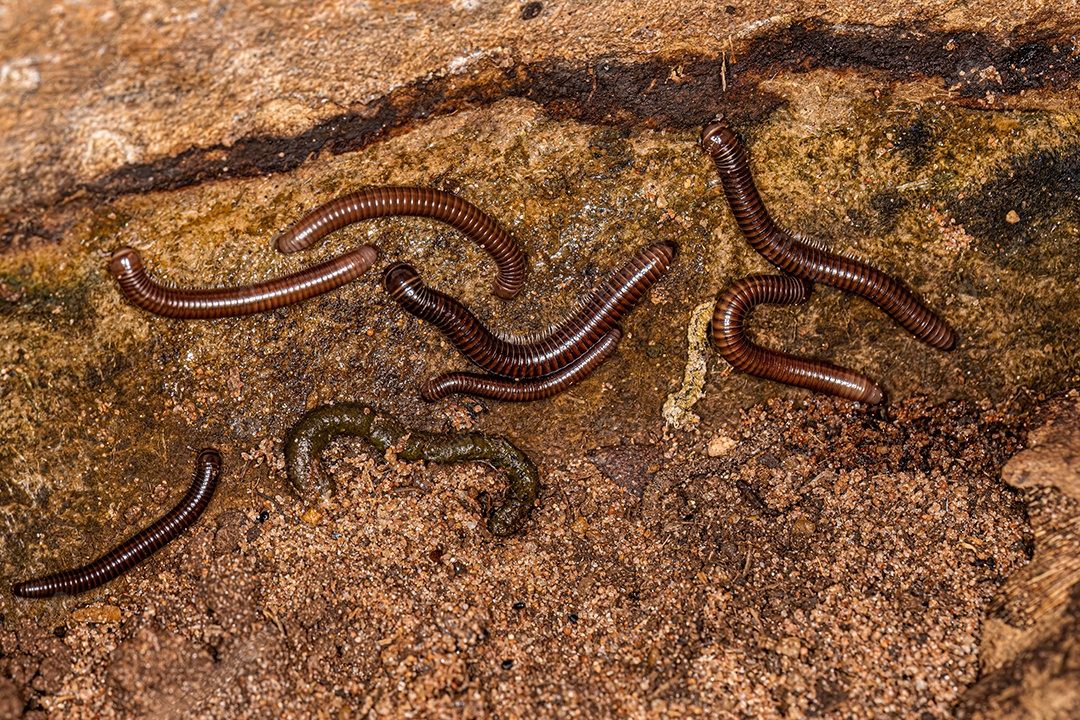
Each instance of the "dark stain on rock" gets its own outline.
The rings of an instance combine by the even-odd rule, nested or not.
[[[1018,157],[989,181],[954,204],[956,217],[975,238],[981,251],[1007,264],[1013,256],[1027,252],[1045,238],[1052,235],[1063,221],[1071,217],[1075,221],[1080,221],[1080,145],[1071,145],[1055,150],[1040,149]]]
[[[90,299],[90,289],[84,285],[46,285],[39,281],[29,280],[25,282],[11,275],[0,275],[0,317],[11,317],[46,328],[62,328],[69,333],[85,330],[93,324],[94,316]]]
[[[598,58],[584,65],[559,62],[486,67],[474,77],[455,76],[426,79],[394,91],[376,102],[374,111],[342,113],[294,137],[258,136],[240,139],[229,147],[192,148],[176,156],[122,167],[83,189],[106,196],[182,188],[211,180],[248,177],[290,171],[321,151],[339,154],[355,151],[389,137],[406,132],[420,121],[513,97],[527,98],[543,106],[553,117],[627,128],[634,125],[680,128],[698,126],[720,111],[746,122],[763,117],[784,102],[778,96],[758,91],[755,84],[729,78],[725,94],[718,58],[696,58],[629,63],[613,58]]]
[[[38,245],[59,243],[70,224],[70,220],[62,219],[58,221],[34,208],[23,208],[0,220],[0,253]],[[61,194],[72,195],[76,190],[70,189]]]
[[[910,201],[899,192],[895,191],[884,191],[871,196],[870,206],[877,213],[876,222],[877,228],[883,232],[891,232],[895,227],[902,211],[910,205]]]
[[[778,96],[758,90],[756,78],[747,82],[732,74],[725,79],[721,76],[721,60],[715,57],[690,57],[650,60],[637,63],[626,63],[614,57],[596,59],[585,66],[562,63],[523,68],[528,81],[521,95],[540,104],[555,117],[565,117],[595,125],[614,125],[626,127],[641,124],[654,127],[685,128],[700,126],[721,111],[743,123],[766,116],[785,102]]]
[[[1074,42],[1065,34],[1057,38],[1045,33],[1028,38],[1021,28],[1005,39],[980,32],[963,31],[939,32],[920,25],[881,26],[844,24],[830,25],[817,18],[792,25],[753,43],[748,55],[740,60],[740,65],[765,70],[810,71],[818,68],[876,70],[885,71],[890,81],[919,77],[941,77],[947,88],[959,98],[984,99],[988,94],[1013,95],[1025,90],[1046,87],[1063,88],[1072,86],[1080,76],[1080,62]]]
[[[931,155],[933,131],[928,120],[923,117],[918,117],[911,123],[898,128],[894,132],[894,148],[906,154],[914,169],[924,165]]]
[[[810,19],[755,38],[734,59],[695,55],[632,62],[615,56],[590,59],[586,62],[548,61],[530,64],[494,61],[470,75],[427,78],[394,91],[360,112],[342,113],[296,136],[252,136],[231,144],[189,149],[178,155],[123,167],[80,188],[72,184],[60,190],[58,202],[82,192],[82,202],[124,194],[175,189],[207,181],[288,172],[319,152],[347,153],[409,130],[420,121],[514,96],[539,102],[555,119],[567,118],[598,125],[682,128],[698,126],[722,110],[736,125],[745,125],[768,115],[785,101],[779,96],[759,89],[759,82],[783,72],[806,72],[818,68],[853,69],[864,72],[881,71],[888,82],[922,77],[940,77],[960,104],[986,105],[987,92],[1001,97],[1040,87],[1068,87],[1080,80],[1080,53],[1067,35],[1024,37],[1017,33],[1003,40],[984,33],[932,31],[920,26],[831,25]],[[28,217],[7,219],[0,228],[0,252],[40,235],[50,239],[58,231]],[[916,165],[924,157],[930,129],[918,123],[898,134],[899,146],[909,151]]]

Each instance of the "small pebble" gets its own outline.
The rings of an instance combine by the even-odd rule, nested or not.
[[[100,624],[114,622],[119,622],[121,619],[121,612],[118,606],[106,604],[100,604],[77,609],[72,614],[72,618],[75,622]]]
[[[801,643],[799,639],[795,637],[786,637],[779,640],[775,647],[775,653],[793,658],[799,657],[801,650]]]
[[[660,652],[655,646],[649,649],[646,662],[646,671],[651,672],[659,665],[661,657]]]
[[[709,441],[707,448],[707,453],[709,457],[719,457],[728,454],[737,444],[735,440],[725,435],[717,435]]]
[[[1014,210],[1009,210],[1005,218],[1007,223],[1011,224],[1015,224],[1020,222],[1020,217],[1018,213]]]
[[[515,662],[511,659],[504,659],[501,664],[502,669],[507,670],[511,670]]]
[[[797,536],[806,537],[812,536],[816,531],[816,526],[814,522],[805,517],[801,517],[794,521],[792,528],[792,534]]]
[[[543,7],[542,2],[530,2],[522,8],[521,17],[524,20],[529,20],[534,18],[541,14]]]
[[[311,525],[316,525],[322,520],[322,515],[318,510],[313,507],[306,510],[300,517],[301,520]]]

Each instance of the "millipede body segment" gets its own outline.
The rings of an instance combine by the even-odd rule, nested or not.
[[[220,453],[213,449],[203,449],[198,456],[193,482],[182,500],[162,518],[88,565],[16,584],[12,590],[15,595],[30,598],[41,598],[64,594],[70,595],[87,591],[115,579],[165,546],[195,522],[208,505],[217,486],[221,463]]]
[[[721,356],[738,370],[759,377],[871,404],[883,402],[884,395],[877,385],[861,374],[820,360],[799,357],[782,352],[765,348],[746,339],[744,335],[744,322],[752,308],[760,304],[801,304],[807,300],[811,291],[811,284],[795,277],[772,275],[753,275],[738,281],[724,291],[717,300],[712,321],[712,340]]]
[[[425,401],[432,402],[456,393],[460,393],[505,401],[521,402],[535,400],[553,396],[585,378],[613,353],[621,337],[621,330],[616,327],[606,334],[589,350],[567,366],[549,375],[538,378],[525,380],[512,380],[489,375],[466,373],[447,373],[430,379],[421,384],[420,395]]]
[[[320,456],[326,445],[339,436],[359,436],[383,453],[393,447],[398,458],[409,461],[422,460],[443,463],[482,461],[505,471],[509,481],[503,504],[496,508],[488,520],[488,528],[495,535],[509,535],[519,530],[526,520],[540,490],[539,472],[531,459],[507,440],[478,433],[439,434],[407,429],[393,416],[364,404],[343,403],[318,407],[304,414],[288,433],[285,444],[286,473],[293,486],[303,495],[333,492],[334,482],[321,467]]]
[[[455,228],[487,252],[496,263],[498,273],[492,284],[496,295],[505,299],[511,298],[521,290],[526,272],[525,257],[515,241],[493,218],[462,198],[446,192],[429,188],[391,186],[364,189],[335,199],[309,212],[276,239],[278,249],[285,253],[295,252],[310,246],[335,231],[355,222],[389,216],[420,216],[440,221]]]
[[[642,249],[622,268],[617,271],[573,313],[549,334],[531,342],[513,342],[497,338],[462,304],[450,297],[427,287],[413,267],[404,263],[393,264],[384,271],[383,282],[388,294],[411,314],[436,326],[456,348],[477,365],[494,374],[511,378],[537,378],[559,371],[580,357],[610,332],[666,270],[676,251],[675,243],[661,242]]]
[[[345,285],[368,270],[377,258],[377,251],[372,245],[364,245],[337,257],[293,274],[247,286],[207,289],[179,289],[160,285],[146,274],[140,255],[134,248],[126,247],[116,250],[112,255],[110,269],[128,299],[148,312],[172,318],[191,319],[205,319],[240,316],[279,308],[302,301]]]
[[[747,156],[735,134],[719,118],[703,127],[700,143],[712,158],[720,176],[725,195],[740,229],[751,246],[772,263],[791,275],[805,280],[827,284],[860,295],[874,303],[917,338],[938,349],[949,350],[955,345],[955,336],[951,328],[898,281],[877,268],[860,260],[837,254],[798,239],[776,225],[764,205],[752,177]]]

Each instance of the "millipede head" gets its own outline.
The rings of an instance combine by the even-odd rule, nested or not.
[[[665,266],[670,263],[675,256],[677,252],[678,245],[672,241],[663,241],[652,246],[653,249],[664,258]]]
[[[205,465],[208,464],[212,465],[215,469],[219,469],[222,461],[220,453],[215,448],[205,448],[199,452],[196,464],[196,469],[201,468]]]
[[[130,247],[123,247],[113,252],[110,263],[110,271],[118,277],[142,271],[143,265],[138,251]]]
[[[420,275],[413,266],[408,263],[398,262],[383,270],[383,286],[392,298],[398,295],[405,289],[410,286],[422,283]]]
[[[438,401],[443,398],[448,394],[445,389],[445,383],[439,381],[439,378],[429,378],[420,385],[419,392],[421,399],[429,403]]]
[[[722,114],[704,126],[700,138],[700,142],[703,148],[712,155],[717,154],[737,143],[737,138],[724,121]]]

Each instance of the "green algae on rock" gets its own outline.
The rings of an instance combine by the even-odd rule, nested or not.
[[[439,434],[407,429],[393,416],[364,404],[342,403],[321,406],[309,411],[290,429],[285,444],[286,472],[291,483],[301,495],[334,492],[334,482],[320,466],[321,451],[332,441],[342,435],[361,437],[380,451],[393,450],[398,458],[411,461],[423,460],[441,463],[484,461],[507,472],[509,482],[504,502],[488,517],[488,528],[494,535],[503,536],[517,532],[525,521],[539,493],[540,486],[538,470],[530,458],[504,438],[487,436],[480,433]]]

